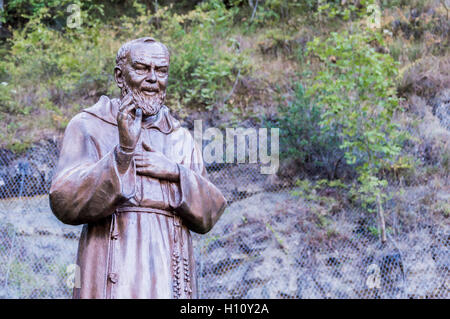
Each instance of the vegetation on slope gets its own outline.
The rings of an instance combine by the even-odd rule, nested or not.
[[[167,44],[172,54],[167,105],[188,123],[193,114],[215,119],[213,125],[266,125],[280,128],[281,136],[282,166],[279,174],[312,179],[342,180],[349,185],[348,200],[366,210],[382,210],[389,197],[388,186],[420,183],[433,176],[447,181],[449,168],[448,132],[430,119],[433,115],[428,104],[445,88],[449,86],[448,9],[445,1],[305,0],[288,1],[276,0],[254,1],[233,0],[183,1],[104,1],[96,0],[30,1],[6,1],[2,16],[4,34],[9,34],[2,44],[0,67],[0,118],[3,124],[0,130],[2,145],[20,151],[38,139],[61,134],[71,117],[81,109],[95,103],[101,94],[118,96],[113,76],[115,54],[122,43],[129,39],[150,35]],[[80,7],[80,26],[74,27],[69,5]],[[448,216],[448,202],[442,210]]]

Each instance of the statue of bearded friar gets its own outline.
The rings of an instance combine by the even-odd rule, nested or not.
[[[129,41],[118,50],[114,72],[116,81],[121,91],[121,99],[110,99],[103,95],[97,103],[78,114],[70,121],[65,132],[59,160],[50,191],[50,203],[52,211],[62,222],[73,225],[84,224],[78,249],[79,285],[74,288],[74,298],[196,298],[197,291],[193,250],[190,231],[205,233],[211,229],[225,209],[226,201],[220,191],[208,180],[201,153],[188,130],[181,127],[164,103],[169,71],[170,56],[166,46],[149,37]]]

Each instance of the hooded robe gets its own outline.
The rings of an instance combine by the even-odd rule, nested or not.
[[[59,160],[50,191],[50,206],[57,218],[66,224],[77,225],[84,224],[79,243],[77,262],[79,267],[80,285],[74,288],[73,298],[196,298],[197,288],[190,230],[200,233],[207,233],[217,221],[225,209],[226,201],[220,191],[208,180],[201,154],[188,130],[181,127],[165,105],[161,108],[155,120],[149,124],[143,122],[140,138],[137,144],[134,157],[143,153],[142,143],[149,145],[151,149],[162,153],[178,165],[180,174],[179,182],[171,182],[137,174],[134,160],[131,161],[127,171],[122,174],[118,170],[115,152],[120,142],[116,118],[120,100],[102,96],[97,104],[82,111],[69,122],[65,132]]]

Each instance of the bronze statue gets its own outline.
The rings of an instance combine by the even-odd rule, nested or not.
[[[53,213],[64,223],[75,225],[84,224],[80,239],[77,262],[80,268],[81,288],[74,287],[74,298],[195,298],[197,292],[194,260],[190,230],[199,233],[206,233],[213,227],[225,209],[226,201],[220,191],[208,180],[201,154],[191,135],[170,113],[164,103],[169,71],[170,56],[166,46],[152,38],[146,37],[127,42],[118,51],[114,70],[116,82],[121,91],[121,99],[110,99],[103,95],[95,105],[84,110],[71,120],[65,132],[58,164],[50,192],[50,202]]]

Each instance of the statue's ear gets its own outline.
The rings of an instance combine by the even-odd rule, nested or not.
[[[116,81],[118,87],[121,89],[123,88],[124,82],[125,81],[122,70],[121,69],[119,66],[116,66],[114,69],[115,82]]]

